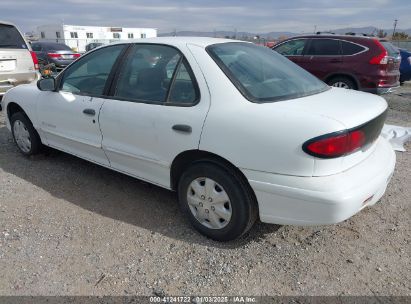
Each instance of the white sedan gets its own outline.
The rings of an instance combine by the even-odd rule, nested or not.
[[[380,135],[387,111],[387,105],[383,98],[370,94],[330,87],[272,50],[244,42],[206,38],[181,38],[148,39],[105,46],[91,51],[72,64],[55,78],[43,79],[35,85],[23,85],[8,91],[1,104],[7,112],[7,124],[20,151],[25,155],[37,154],[45,145],[72,154],[103,166],[177,192],[182,210],[197,230],[213,239],[223,241],[235,239],[247,231],[258,218],[265,223],[308,225],[337,223],[376,203],[384,193],[395,166],[395,155],[389,144]]]

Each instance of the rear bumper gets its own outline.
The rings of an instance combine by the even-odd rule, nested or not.
[[[31,73],[6,74],[1,75],[0,78],[0,96],[4,95],[8,90],[18,85],[31,83],[38,80],[42,76],[37,72],[29,72]]]
[[[49,62],[55,64],[56,67],[60,69],[63,69],[72,63],[75,60],[54,60],[50,59]]]
[[[338,174],[320,177],[306,177],[288,176],[248,170],[242,170],[248,179],[257,197],[259,208],[261,222],[280,224],[295,225],[308,225],[333,224],[346,220],[367,206],[374,205],[383,195],[394,170],[396,157],[389,143],[381,137],[377,141],[377,146],[373,154],[356,166]]]
[[[400,86],[400,75],[399,71],[395,73],[388,73],[384,72],[384,73],[368,75],[363,75],[360,79],[359,83],[361,91],[377,94],[383,94],[391,92]]]
[[[398,85],[391,87],[383,87],[368,89],[362,89],[362,91],[366,92],[380,95],[389,93],[393,92],[400,87],[400,83],[398,83]]]

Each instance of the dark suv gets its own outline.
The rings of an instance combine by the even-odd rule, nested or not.
[[[400,57],[399,52],[390,42],[372,37],[345,35],[333,35],[311,35],[294,37],[283,41],[273,47],[274,50],[283,55],[324,81],[331,86],[360,90],[375,93],[386,93],[392,90],[392,88],[399,86],[399,74]]]

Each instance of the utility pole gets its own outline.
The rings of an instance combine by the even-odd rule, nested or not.
[[[398,20],[396,19],[395,18],[394,24],[393,35],[392,36],[394,40],[395,32],[396,32],[396,28]]]

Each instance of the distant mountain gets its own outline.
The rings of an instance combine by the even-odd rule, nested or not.
[[[238,39],[251,39],[254,37],[258,36],[265,39],[275,39],[281,36],[294,36],[298,34],[290,32],[281,32],[259,33],[244,32],[224,31],[203,32],[197,31],[179,31],[177,32],[164,33],[160,33],[157,35],[161,37],[170,36],[186,36],[209,37],[216,37],[220,38],[227,37],[232,38],[236,37]]]
[[[286,36],[289,37],[299,35],[301,35],[297,33],[289,32],[284,31],[263,33],[241,32],[227,31],[214,31],[210,32],[192,31],[179,31],[175,32],[165,33],[160,33],[158,36],[162,37],[167,36],[188,36],[211,37],[227,37],[247,40],[254,39],[252,38],[258,36],[261,38],[268,39],[277,39],[282,36]],[[370,26],[365,27],[352,27],[329,30],[331,32],[338,34],[344,34],[349,32],[369,34],[376,34],[378,30],[376,27]],[[411,28],[409,29],[396,29],[397,32],[404,32],[411,36]],[[391,35],[394,29],[382,29],[389,35]],[[309,32],[304,33],[308,34]]]

